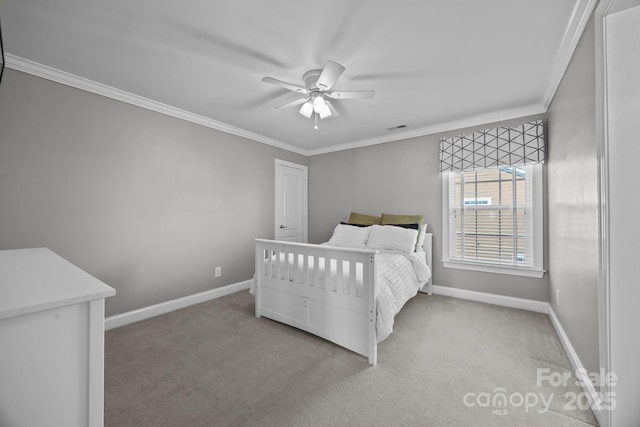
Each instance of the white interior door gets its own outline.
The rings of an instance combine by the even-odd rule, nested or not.
[[[308,178],[308,170],[306,166],[280,160],[276,160],[275,165],[275,240],[281,240],[299,242],[307,242]]]

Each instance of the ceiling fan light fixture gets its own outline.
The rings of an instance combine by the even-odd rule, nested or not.
[[[313,111],[319,115],[321,120],[332,115],[331,111],[329,107],[325,101],[322,95],[316,95],[313,101]]]
[[[325,107],[325,102],[323,97],[320,95],[316,95],[313,100],[313,108],[316,113],[319,113],[321,108],[323,108],[324,105]]]
[[[331,111],[329,107],[326,103],[323,103],[322,107],[319,108],[318,114],[322,120],[323,119],[326,118],[332,115]]]
[[[310,118],[312,113],[314,112],[314,108],[313,104],[309,101],[307,100],[302,106],[299,111],[299,113],[307,118]]]
[[[318,121],[322,119],[337,117],[340,115],[328,99],[348,99],[373,98],[375,92],[373,90],[361,91],[342,91],[340,92],[330,91],[338,79],[345,70],[345,67],[333,61],[327,61],[326,65],[322,70],[318,69],[313,69],[308,71],[303,74],[303,78],[305,87],[295,85],[270,77],[263,77],[262,81],[285,89],[293,92],[305,94],[305,97],[299,98],[274,108],[278,109],[287,108],[300,105],[299,113],[305,117],[310,119],[313,114],[314,124],[314,128],[318,130]]]

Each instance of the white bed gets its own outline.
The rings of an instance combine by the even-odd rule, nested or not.
[[[255,313],[257,317],[263,316],[301,329],[319,336],[367,357],[371,366],[377,363],[377,343],[387,338],[392,331],[394,318],[405,303],[419,291],[431,294],[432,233],[424,233],[424,243],[411,250],[394,244],[393,239],[386,239],[390,234],[407,236],[408,232],[376,226],[370,240],[355,242],[351,248],[348,239],[340,239],[337,232],[339,227],[352,233],[367,233],[364,231],[349,229],[339,225],[328,243],[319,245],[258,239],[255,243],[256,254],[256,272],[253,289],[255,296]],[[375,236],[384,236],[383,243]]]

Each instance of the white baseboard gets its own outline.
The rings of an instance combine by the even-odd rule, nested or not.
[[[112,316],[105,318],[105,331],[163,314],[193,305],[218,298],[240,291],[249,289],[253,279],[244,281],[195,294],[157,304],[117,315]]]
[[[548,315],[571,364],[577,380],[579,380],[582,385],[583,391],[591,397],[591,403],[593,401],[592,410],[599,423],[601,423],[601,418],[603,414],[600,405],[600,398],[588,375],[587,371],[582,364],[565,331],[564,330],[550,304],[548,310]]]
[[[502,306],[526,310],[541,313],[548,313],[549,306],[548,302],[519,298],[487,293],[467,290],[437,285],[433,285],[433,294],[447,296],[486,303]]]

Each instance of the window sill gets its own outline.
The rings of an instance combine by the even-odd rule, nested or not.
[[[469,263],[454,261],[443,260],[443,267],[450,268],[484,272],[502,274],[513,275],[536,278],[542,278],[546,271],[541,269],[511,267],[507,266],[500,266],[491,264]]]

